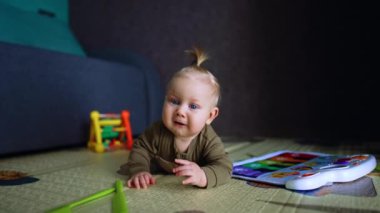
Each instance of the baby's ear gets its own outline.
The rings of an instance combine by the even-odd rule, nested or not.
[[[215,118],[219,115],[219,108],[217,107],[213,107],[210,112],[209,117],[206,121],[206,124],[209,125],[210,125]]]

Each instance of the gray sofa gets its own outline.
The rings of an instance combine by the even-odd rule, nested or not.
[[[69,23],[69,1],[65,0],[46,1],[42,0],[0,0],[0,156],[10,155],[74,146],[86,146],[89,135],[90,123],[90,112],[94,110],[117,113],[125,109],[130,110],[133,135],[138,135],[152,122],[160,118],[163,95],[158,74],[150,62],[140,55],[125,49],[111,49],[95,50],[91,52],[84,51],[71,29]]]
[[[111,61],[89,57],[79,56],[19,45],[0,42],[0,156],[35,151],[47,150],[61,147],[78,146],[85,146],[89,137],[90,119],[89,115],[92,110],[97,110],[101,112],[119,112],[124,109],[128,109],[131,113],[131,120],[133,135],[138,135],[152,122],[160,118],[161,107],[163,96],[158,73],[154,70],[149,62],[142,57],[132,53],[124,54],[122,58],[115,61]],[[112,56],[112,51],[108,51],[107,55]],[[116,62],[123,59],[124,63]]]

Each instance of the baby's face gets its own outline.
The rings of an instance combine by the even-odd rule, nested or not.
[[[213,92],[211,85],[206,82],[200,80],[192,79],[185,77],[178,77],[173,80],[167,91],[166,98],[163,107],[162,119],[164,124],[175,136],[175,137],[192,139],[195,136],[201,131],[206,124],[210,124],[218,114],[218,108],[214,106],[215,100],[215,95]]]

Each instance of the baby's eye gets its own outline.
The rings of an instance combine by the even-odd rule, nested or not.
[[[189,107],[191,109],[197,109],[200,107],[196,104],[190,104]]]
[[[180,104],[180,101],[178,99],[174,98],[169,98],[169,101],[171,104],[178,105]]]

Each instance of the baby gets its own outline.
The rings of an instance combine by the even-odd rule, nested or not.
[[[135,140],[127,163],[121,167],[121,170],[126,170],[130,178],[127,182],[128,187],[138,189],[142,188],[146,189],[150,185],[155,184],[155,180],[151,172],[161,171],[179,176],[185,177],[181,184],[188,184],[203,188],[211,188],[225,183],[231,178],[232,163],[224,149],[223,143],[210,125],[214,119],[218,116],[219,112],[217,105],[220,98],[220,87],[216,78],[206,69],[200,66],[207,58],[206,54],[200,49],[195,48],[190,52],[195,58],[195,64],[184,68],[174,74],[167,86],[165,100],[163,105],[162,120],[154,124]]]

